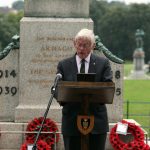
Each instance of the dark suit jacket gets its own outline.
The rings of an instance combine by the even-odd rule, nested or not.
[[[80,134],[77,128],[77,115],[80,114],[81,104],[79,103],[68,103],[64,105],[62,111],[62,133],[65,135],[76,135]],[[97,55],[92,54],[90,59],[89,70],[88,72],[91,73],[96,73],[96,76],[95,81],[98,82],[108,82],[112,81],[112,73],[108,59],[101,57],[95,56]],[[106,106],[103,104],[92,104],[91,102],[89,109],[89,114],[94,115],[95,117],[94,127],[92,131],[93,134],[104,133],[106,133],[108,130],[108,122]],[[76,81],[77,79],[76,75],[78,72],[75,55],[72,57],[68,58],[59,62],[57,70],[57,73],[61,73],[62,75],[62,80],[67,81]]]

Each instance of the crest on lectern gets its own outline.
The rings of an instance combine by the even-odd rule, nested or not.
[[[80,132],[84,135],[85,135],[89,134],[92,130],[94,126],[94,116],[87,116],[83,115],[85,116],[81,115],[78,115],[77,118],[77,126]]]

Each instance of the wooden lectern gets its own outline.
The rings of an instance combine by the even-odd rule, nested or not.
[[[81,102],[82,107],[81,114],[83,116],[78,116],[77,122],[78,126],[79,131],[80,129],[81,135],[81,150],[88,150],[89,148],[89,133],[91,132],[92,128],[92,123],[94,126],[94,122],[93,120],[94,116],[91,116],[91,118],[88,118],[88,114],[89,104],[92,103],[111,104],[112,104],[115,90],[115,84],[112,82],[80,82],[60,81],[58,84],[58,96],[57,101],[61,103],[77,102]],[[88,123],[88,119],[92,119],[89,121]],[[90,126],[89,124],[90,121]]]

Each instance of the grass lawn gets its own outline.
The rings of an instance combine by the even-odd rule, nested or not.
[[[145,101],[150,102],[150,80],[124,80],[124,100],[137,101]]]
[[[149,137],[150,135],[150,80],[124,80],[124,101],[129,101],[128,114],[129,112],[129,118],[136,120],[139,123],[144,127],[147,127],[145,128],[149,133]],[[130,64],[126,64],[124,68],[125,75],[128,75],[133,67],[134,66]],[[127,103],[124,103],[124,107],[123,105],[124,110],[124,114],[127,114]],[[124,118],[126,118],[126,115],[124,115]]]
[[[133,69],[133,64],[125,64],[124,67],[124,76],[128,76],[131,72]]]

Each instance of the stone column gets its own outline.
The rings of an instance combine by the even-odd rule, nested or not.
[[[147,77],[145,73],[144,68],[145,63],[144,62],[145,54],[143,50],[137,49],[136,49],[133,54],[133,61],[134,69],[130,76],[131,78],[138,79],[146,79]]]
[[[107,110],[108,114],[109,123],[115,123],[123,119],[123,77],[124,71],[123,73],[124,67],[124,65],[122,64],[118,64],[114,62],[113,63],[110,59],[110,64],[112,69],[113,75],[113,81],[115,84],[115,90],[113,102],[112,104],[108,104],[107,106]],[[103,53],[96,50],[95,52],[94,50],[94,53],[102,57],[106,57]]]
[[[89,16],[89,0],[41,0],[25,0],[25,8],[24,13],[26,17],[50,17],[63,18],[67,17],[70,18],[70,17],[75,18],[88,18]]]
[[[18,57],[19,51],[18,49],[16,50],[12,50],[8,55],[8,56],[1,60],[0,61],[0,121],[5,122],[7,122],[14,121],[15,117],[15,109],[19,102],[19,98],[18,97],[19,93],[18,84],[19,77],[18,68]]]
[[[143,71],[144,72],[143,68],[144,70],[144,63],[145,65],[144,61],[145,55],[144,51],[139,50],[135,50],[133,56],[134,70],[135,71]]]
[[[73,46],[73,39],[76,34],[80,29],[85,28],[93,29],[93,22],[89,17],[89,0],[54,0],[25,0],[25,17],[21,20],[20,25],[20,42],[19,75],[19,104],[16,109],[15,116],[15,122],[27,122],[35,117],[43,116],[44,113],[51,95],[51,87],[55,78],[56,70],[57,63],[62,59],[70,56],[75,53]],[[59,123],[61,120],[61,107],[54,101],[49,112],[48,116]]]

